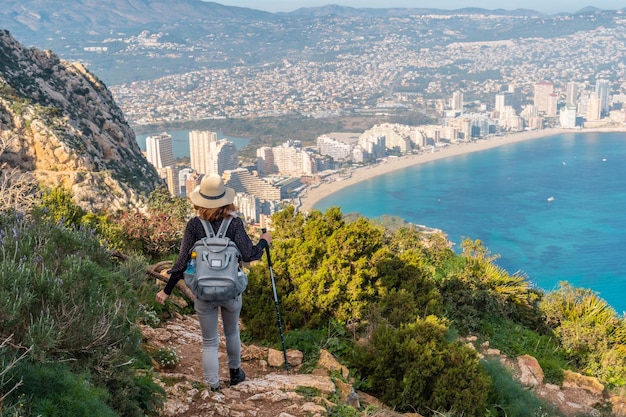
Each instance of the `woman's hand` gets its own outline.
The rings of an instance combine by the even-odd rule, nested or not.
[[[260,239],[265,239],[269,245],[272,241],[271,235],[269,231],[266,231],[261,234]]]
[[[156,301],[161,304],[164,304],[165,302],[169,297],[168,293],[167,295],[162,289],[156,296]]]

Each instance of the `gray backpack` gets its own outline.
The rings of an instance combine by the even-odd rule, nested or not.
[[[241,254],[235,243],[225,236],[232,219],[223,219],[216,236],[211,225],[205,220],[200,219],[205,230],[206,236],[195,243],[192,249],[196,254],[196,260],[195,273],[184,272],[184,278],[187,285],[198,299],[214,302],[227,301],[235,298],[244,291],[247,286],[247,275],[240,269],[240,262]]]

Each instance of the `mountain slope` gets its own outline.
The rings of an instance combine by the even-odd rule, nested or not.
[[[53,52],[23,47],[6,31],[0,31],[0,146],[0,165],[29,173],[45,185],[62,185],[72,190],[78,204],[84,208],[95,211],[141,205],[143,197],[162,183],[154,167],[147,162],[135,140],[135,136],[106,86],[80,64],[62,61]]]

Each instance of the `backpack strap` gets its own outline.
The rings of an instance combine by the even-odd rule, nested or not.
[[[215,236],[212,226],[204,219],[199,219],[205,231],[206,236],[210,238],[216,237]]]
[[[232,220],[232,217],[230,217],[226,219],[223,219],[217,234],[217,238],[218,237],[222,238],[226,236],[226,233],[229,226]]]
[[[223,219],[219,229],[218,230],[217,235],[214,233],[213,228],[206,220],[200,219],[202,225],[205,231],[206,236],[210,238],[218,237],[221,238],[225,237],[226,233],[231,222],[232,218],[229,217],[228,219]]]

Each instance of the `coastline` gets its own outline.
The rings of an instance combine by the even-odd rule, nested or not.
[[[509,144],[568,133],[620,132],[626,132],[626,128],[620,127],[618,128],[587,128],[575,129],[553,128],[512,133],[501,136],[494,136],[468,143],[453,144],[437,150],[432,153],[428,152],[418,154],[402,156],[397,158],[389,158],[380,163],[354,169],[349,178],[338,178],[331,182],[324,181],[314,188],[308,188],[300,197],[300,203],[299,210],[304,212],[314,209],[315,204],[324,198],[345,188],[374,177],[416,165],[446,158],[490,149]]]

